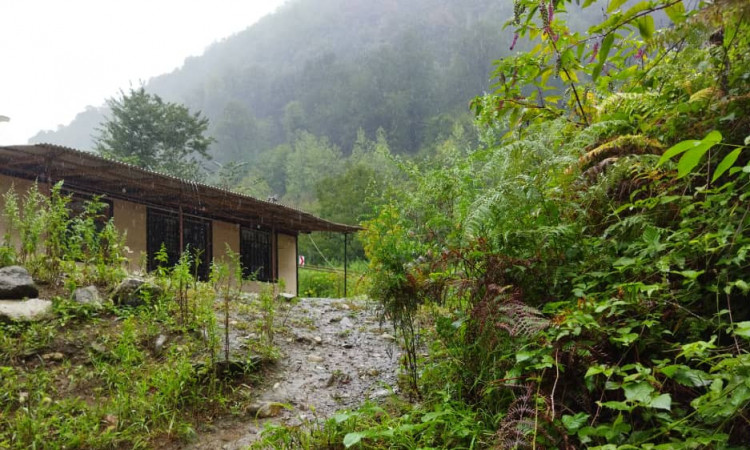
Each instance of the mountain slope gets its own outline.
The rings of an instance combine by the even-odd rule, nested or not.
[[[306,130],[329,139],[348,154],[360,127],[370,136],[383,127],[395,152],[414,152],[428,145],[451,126],[445,126],[467,111],[466,101],[488,89],[491,62],[507,52],[508,34],[500,29],[508,16],[510,6],[487,0],[448,2],[441,0],[386,0],[375,2],[360,0],[297,0],[289,3],[244,31],[211,46],[201,56],[188,58],[179,70],[150,79],[146,88],[168,100],[186,103],[191,109],[203,111],[212,121],[211,132],[217,140],[212,151],[218,161],[249,160],[281,143],[297,130]],[[69,125],[56,131],[39,133],[32,141],[45,141],[83,148],[92,148],[89,137],[96,134],[92,110],[87,110]]]

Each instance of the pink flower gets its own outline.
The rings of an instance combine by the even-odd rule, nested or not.
[[[554,16],[554,0],[550,0],[550,3],[548,9],[548,14],[550,24],[553,20]]]
[[[517,42],[519,35],[518,33],[515,33],[512,43],[510,47],[510,51],[514,51],[513,50]]]
[[[599,50],[599,46],[600,46],[599,42],[596,42],[594,46],[592,54],[590,59],[589,62],[590,63],[594,61],[598,55]]]

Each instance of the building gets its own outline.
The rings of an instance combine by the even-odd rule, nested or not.
[[[143,254],[147,255],[148,269],[155,267],[153,256],[164,244],[171,262],[175,262],[184,248],[199,249],[204,277],[212,259],[227,260],[227,248],[239,254],[246,273],[253,273],[260,282],[277,282],[284,279],[287,293],[296,295],[298,288],[297,264],[298,260],[297,239],[300,234],[319,231],[355,233],[359,227],[330,222],[296,209],[199,183],[162,174],[79,150],[48,144],[0,146],[0,196],[13,185],[20,194],[37,181],[42,191],[62,180],[64,189],[80,200],[100,194],[109,206],[109,212],[117,228],[126,234],[126,244],[131,251],[130,258],[131,269],[138,269]],[[4,225],[0,221],[0,235]]]

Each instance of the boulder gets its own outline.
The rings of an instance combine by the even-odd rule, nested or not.
[[[11,266],[0,269],[0,299],[14,299],[33,298],[39,295],[38,290],[27,270],[19,266]]]
[[[129,277],[122,281],[115,290],[112,295],[112,299],[116,305],[135,307],[145,304],[144,298],[154,299],[162,294],[162,289],[159,287],[140,278],[134,277]]]
[[[0,318],[7,321],[20,322],[38,321],[44,319],[50,315],[52,311],[52,302],[35,298],[26,301],[10,300],[0,300]]]
[[[101,298],[98,291],[96,287],[92,285],[87,287],[81,288],[76,289],[73,295],[74,301],[80,304],[93,305],[97,307],[101,307],[102,303]]]

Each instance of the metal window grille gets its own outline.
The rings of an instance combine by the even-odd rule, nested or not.
[[[241,261],[243,268],[243,276],[266,282],[273,281],[273,273],[271,265],[272,243],[271,232],[242,227],[241,229],[240,244]]]
[[[179,217],[177,214],[155,210],[149,208],[147,212],[147,236],[148,270],[152,271],[161,265],[156,261],[155,257],[163,245],[167,253],[168,259],[165,265],[172,268],[178,262],[180,254],[179,221]]]
[[[148,270],[154,270],[160,265],[154,257],[164,244],[168,259],[166,267],[172,267],[178,262],[181,253],[180,244],[180,236],[179,215],[175,213],[157,210],[149,208],[147,216],[147,236]],[[208,279],[212,254],[211,243],[211,222],[203,219],[183,216],[183,251],[189,249],[193,255],[193,261],[198,261],[197,274],[198,278],[204,281]]]

